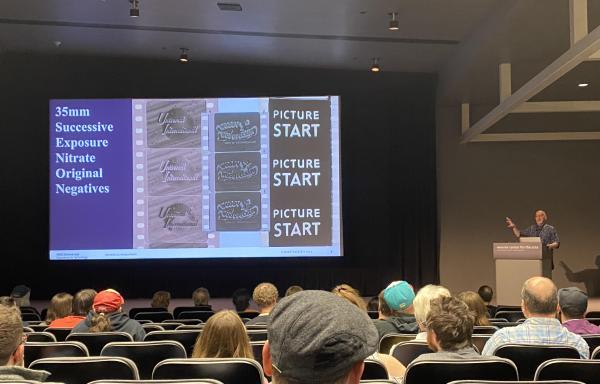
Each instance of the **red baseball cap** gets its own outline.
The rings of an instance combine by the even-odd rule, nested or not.
[[[121,308],[124,303],[123,297],[115,290],[111,289],[107,289],[100,292],[95,296],[93,303],[93,308],[95,312],[100,313],[105,313],[114,312]]]

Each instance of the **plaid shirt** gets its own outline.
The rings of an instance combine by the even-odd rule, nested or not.
[[[522,237],[540,237],[542,244],[545,245],[551,244],[555,242],[560,243],[556,228],[548,224],[544,224],[541,226],[534,224],[519,232]]]
[[[506,344],[522,344],[545,345],[562,345],[574,347],[578,350],[581,358],[587,359],[589,356],[589,346],[581,336],[572,333],[562,326],[560,322],[556,319],[550,318],[529,318],[523,324],[513,327],[506,327],[496,331],[486,343],[481,355],[494,355],[495,350],[499,347]]]

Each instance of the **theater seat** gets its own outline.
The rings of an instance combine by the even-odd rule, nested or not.
[[[255,360],[239,358],[224,358],[222,359],[172,359],[161,362],[154,368],[153,375],[153,379],[178,379],[201,378],[209,378],[219,380],[227,384],[263,384],[264,376],[261,366]]]
[[[34,332],[38,332],[45,331],[46,328],[48,328],[48,325],[44,323],[45,324],[33,324],[30,322],[27,327],[33,329]]]
[[[380,353],[389,354],[392,346],[401,342],[414,340],[417,334],[387,334],[382,337],[379,342],[379,346],[378,350]]]
[[[457,361],[420,361],[411,363],[406,370],[403,384],[445,384],[454,380],[479,378],[483,380],[518,380],[518,376],[517,367],[509,359],[480,359]]]
[[[364,364],[364,368],[363,373],[360,380],[387,380],[389,377],[386,367],[380,361],[368,359],[365,359]]]
[[[37,313],[25,312],[26,313],[21,313],[21,319],[26,322],[42,321],[39,315]]]
[[[182,312],[189,311],[212,311],[212,307],[208,305],[204,306],[183,306],[174,308],[173,313],[174,318],[176,319],[178,318],[180,313]]]
[[[120,357],[73,357],[71,358],[54,358],[40,359],[33,362],[29,367],[33,369],[44,370],[51,372],[51,382],[60,382],[70,384],[86,384],[94,380],[107,379],[140,380],[136,366],[131,360]]]
[[[89,356],[86,346],[78,342],[31,342],[27,341],[25,344],[24,361],[24,366],[27,367],[35,360],[46,358],[63,357],[85,357]]]
[[[141,380],[152,379],[152,372],[155,366],[161,361],[174,358],[187,358],[186,349],[178,342],[170,340],[163,341],[131,342],[112,342],[105,345],[101,352],[101,356],[115,356],[128,358],[136,364]]]
[[[57,341],[54,335],[48,332],[28,332],[24,334],[26,334],[28,343],[29,342],[55,342]]]
[[[160,311],[156,312],[139,312],[135,315],[134,319],[137,320],[145,320],[157,323],[161,322],[165,320],[169,320],[173,319],[173,315],[171,313],[164,311]]]
[[[580,356],[578,350],[572,347],[561,345],[537,345],[515,344],[507,344],[500,347],[494,351],[493,355],[509,359],[515,363],[518,368],[519,378],[525,380],[533,380],[537,368],[542,362],[556,358],[571,358],[578,359]]]
[[[600,311],[590,311],[585,314],[585,318],[600,318]]]
[[[66,341],[79,341],[87,346],[90,356],[99,356],[104,346],[110,342],[127,341],[132,342],[133,338],[130,334],[122,332],[99,332],[95,333],[72,333],[67,337]]]
[[[259,314],[259,312],[238,312],[238,316],[243,319],[252,319],[258,316]]]
[[[71,333],[72,329],[70,328],[48,328],[48,327],[43,330],[46,332],[48,332],[54,335],[57,341],[65,341],[67,336]]]
[[[251,342],[252,341],[266,341],[267,339],[268,334],[266,329],[247,329],[246,332]]]
[[[519,311],[497,311],[495,315],[495,318],[501,318],[505,319],[509,322],[516,322],[521,319],[524,319],[525,317],[522,311],[518,310]]]
[[[199,320],[203,322],[205,322],[216,312],[210,311],[184,311],[179,313],[178,317],[176,318],[177,320],[182,319],[188,319]]]
[[[163,327],[163,330],[174,330],[180,326],[182,325],[186,325],[182,322],[174,322],[164,321],[166,322],[161,322],[160,325],[161,326]]]
[[[148,333],[154,331],[164,331],[165,329],[162,325],[162,323],[144,323],[146,324],[142,324],[143,329]]]
[[[391,348],[390,354],[406,367],[415,359],[419,356],[426,353],[430,353],[434,352],[431,350],[426,342],[418,341],[405,341],[407,342],[402,342],[395,345]]]
[[[475,348],[477,352],[481,354],[481,352],[483,349],[486,343],[491,337],[493,335],[488,335],[483,334],[479,335],[473,335],[471,339],[472,343],[472,344]]]
[[[91,384],[225,384],[220,381],[212,379],[182,379],[180,380],[98,380],[88,383]]]
[[[261,366],[262,368],[262,352],[265,342],[266,341],[251,341],[250,344],[253,352],[254,358]]]
[[[491,325],[493,326],[474,326],[473,329],[473,334],[485,334],[490,335],[495,333],[499,328],[495,326]]]
[[[600,347],[597,347],[592,353],[590,356],[590,359],[600,359]]]
[[[129,317],[133,319],[134,317],[135,319],[135,315],[141,312],[167,312],[169,311],[165,308],[142,307],[137,307],[135,308],[131,308],[129,311]]]
[[[174,340],[182,344],[186,350],[188,357],[191,357],[196,340],[200,334],[201,330],[174,330],[170,331],[157,331],[146,334],[144,341]]]
[[[537,381],[498,381],[476,380],[456,380],[458,381],[453,381],[447,384],[586,384],[579,381],[567,380],[561,380],[541,381],[543,382]]]
[[[596,334],[598,335],[581,335],[588,345],[590,349],[590,357],[596,348],[600,347],[600,334]]]
[[[200,323],[202,324],[196,324],[192,325],[184,324],[180,325],[175,329],[178,330],[202,330],[204,326],[204,324]]]
[[[575,380],[583,382],[587,384],[594,384],[600,382],[600,361],[596,360],[574,359],[554,359],[543,362],[537,369],[535,375],[535,381],[546,380]]]

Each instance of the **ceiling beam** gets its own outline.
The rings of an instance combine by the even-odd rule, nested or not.
[[[556,101],[534,102],[524,102],[510,113],[546,113],[569,112],[600,112],[600,101],[594,100],[588,101]]]
[[[600,140],[600,132],[541,132],[537,133],[498,133],[482,134],[470,141],[474,142],[494,142],[537,141],[569,141]]]
[[[570,26],[570,45],[572,46],[588,34],[588,21],[587,4],[587,0],[569,0]]]
[[[568,72],[584,61],[588,60],[591,55],[600,49],[600,28],[599,26],[576,43],[556,60],[522,86],[522,87],[498,105],[489,113],[462,134],[461,143],[466,143],[474,139],[475,137],[484,132],[514,110]]]

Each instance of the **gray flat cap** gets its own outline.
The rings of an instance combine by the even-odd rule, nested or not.
[[[379,342],[378,333],[372,321],[367,314],[346,300],[329,292],[306,290],[284,298],[273,309],[268,327],[268,334],[273,368],[283,377],[293,381],[310,382],[333,381],[343,377],[357,361],[361,361],[375,352]]]
[[[558,294],[559,305],[562,311],[568,315],[583,316],[587,310],[588,302],[588,297],[586,293],[576,287],[560,288]]]

